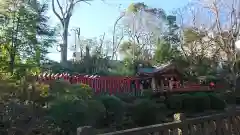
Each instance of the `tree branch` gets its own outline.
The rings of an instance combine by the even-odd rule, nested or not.
[[[116,39],[115,40],[116,32],[116,27],[118,23],[125,15],[125,13],[123,14],[121,14],[117,19],[114,24],[113,37],[112,38],[113,50],[111,59],[113,59],[115,54],[116,54],[116,50],[117,51],[122,39],[123,39],[123,34],[120,40],[116,46],[115,47],[115,43]]]
[[[59,1],[60,0],[56,0],[61,13],[63,18],[65,17],[64,14],[63,8],[62,7]]]
[[[76,3],[75,1],[74,5],[80,2],[84,2],[90,5],[92,5],[87,1],[94,1],[92,0],[76,0]]]
[[[64,21],[63,23],[63,18],[61,18],[59,14],[57,12],[55,8],[55,3],[54,5],[55,1],[54,3],[55,0],[52,0],[52,8],[54,13],[63,25]]]

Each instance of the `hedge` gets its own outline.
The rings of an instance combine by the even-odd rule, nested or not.
[[[125,109],[124,105],[125,105],[123,101],[117,97],[112,95],[103,95],[105,96],[101,96],[98,100],[100,100],[100,101],[104,106],[106,110],[106,115],[104,124],[109,125],[113,123],[121,123],[122,119],[123,120]]]
[[[222,99],[221,98],[219,95],[213,94],[209,94],[211,105],[211,109],[220,110],[224,109],[226,106],[226,102]]]
[[[182,109],[186,111],[190,111],[195,110],[196,103],[195,102],[194,96],[193,96],[189,94],[185,94],[183,97],[183,108]]]
[[[169,108],[169,109],[176,110],[180,111],[179,110],[191,112],[202,112],[206,110],[213,109],[223,109],[227,106],[226,105],[225,101],[221,99],[222,98],[218,96],[215,94],[211,93],[197,92],[199,93],[189,94],[183,94],[173,95],[168,98],[166,102],[166,103]]]
[[[180,95],[174,95],[167,98],[166,103],[166,104],[168,107],[169,108],[173,110],[176,110],[177,111],[182,109],[183,107],[183,103],[184,95],[178,94]]]

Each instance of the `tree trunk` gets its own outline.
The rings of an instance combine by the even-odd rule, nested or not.
[[[68,40],[68,24],[66,21],[65,24],[63,26],[64,30],[63,28],[63,44],[61,46],[61,62],[65,67],[67,64],[66,65],[67,61],[67,54]]]
[[[10,54],[9,70],[12,75],[13,75],[14,70],[15,58],[15,54]]]

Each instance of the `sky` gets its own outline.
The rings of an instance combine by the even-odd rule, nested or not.
[[[126,9],[130,4],[139,2],[143,2],[150,7],[158,8],[162,8],[163,9],[168,13],[170,13],[175,9],[182,7],[187,4],[190,0],[105,0],[105,3],[101,0],[93,0],[90,5],[83,2],[78,4],[75,8],[74,11],[73,15],[70,21],[70,26],[69,31],[71,34],[69,37],[69,41],[68,45],[70,46],[73,45],[74,41],[73,31],[70,30],[73,28],[81,27],[81,36],[88,38],[98,37],[104,33],[105,32],[106,33],[106,37],[110,37],[112,32],[111,31],[113,27],[113,25],[116,19],[124,9]],[[49,52],[48,56],[51,60],[60,61],[60,54],[57,50],[56,47],[49,49],[50,54]],[[59,20],[55,17],[51,9],[48,14],[49,14],[50,19],[49,23],[54,26],[54,25],[59,24]],[[72,53],[70,50],[68,53],[68,59],[72,58]]]

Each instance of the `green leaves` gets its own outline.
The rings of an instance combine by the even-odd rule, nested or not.
[[[137,8],[136,8],[134,3],[132,3],[132,5],[131,3],[127,9],[127,12],[133,12],[133,13],[137,12]]]
[[[196,30],[191,28],[192,29],[185,29],[184,32],[184,40],[186,44],[191,43],[191,42],[199,40],[205,36],[203,35],[202,35],[197,31]]]
[[[156,47],[156,49],[154,53],[155,54],[154,57],[155,62],[160,63],[165,63],[175,59],[178,57],[178,58],[182,56],[181,55],[180,51],[178,51],[176,47],[171,45],[171,44],[165,41],[158,40]]]
[[[127,7],[127,12],[129,12],[136,13],[140,11],[144,11],[153,15],[159,18],[165,18],[166,20],[166,14],[164,10],[160,8],[152,8],[148,6],[144,3],[142,2],[137,2],[139,3],[134,3],[130,4],[128,8]]]
[[[5,64],[9,67],[9,71],[13,73],[19,64],[27,64],[31,65],[27,68],[32,68],[29,70],[35,70],[32,72],[37,72],[38,69],[33,69],[33,64],[36,67],[40,67],[41,60],[42,60],[46,57],[47,49],[52,46],[55,41],[55,36],[54,29],[52,30],[47,23],[48,18],[45,14],[47,10],[47,3],[41,4],[37,0],[27,1],[18,1],[8,0],[4,1],[1,1],[2,5],[0,9],[0,13],[4,16],[3,21],[3,25],[1,25],[0,35],[0,39],[1,39],[0,43],[3,47],[7,53],[4,53],[4,56],[0,56],[6,60]],[[26,63],[22,62],[26,60]]]

